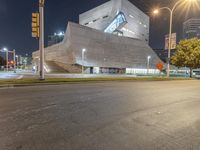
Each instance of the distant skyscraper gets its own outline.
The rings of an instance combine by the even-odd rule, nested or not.
[[[200,18],[193,18],[189,19],[183,23],[183,38],[185,39],[196,38],[194,37],[199,38],[200,38]]]

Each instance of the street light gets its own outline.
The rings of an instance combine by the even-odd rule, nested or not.
[[[8,49],[7,48],[3,48],[3,51],[6,52],[6,69],[8,73]]]
[[[9,50],[7,48],[3,48],[3,52],[4,50],[5,52]]]
[[[8,63],[9,59],[8,61],[9,57],[8,59],[8,54],[11,53],[13,54],[14,68],[14,73],[15,71],[15,66],[16,68],[15,63],[15,51],[16,53],[15,48],[13,51],[9,51],[7,48],[3,48],[2,51],[0,48],[0,52],[5,52],[6,54],[6,63],[7,73],[8,71]]]
[[[150,64],[150,62],[151,56],[148,56],[147,59],[147,76],[149,74]]]
[[[5,52],[6,54],[6,67],[8,72],[8,49],[6,48],[2,48],[4,49],[0,49],[1,52]]]
[[[169,39],[168,50],[168,54],[167,69],[167,77],[170,77],[170,66],[171,50],[171,42],[172,32],[173,18],[173,14],[176,8],[180,3],[186,2],[197,1],[195,0],[180,0],[176,2],[172,8],[166,7],[162,7],[154,10],[153,13],[154,14],[158,14],[159,12],[159,10],[163,10],[164,9],[169,11],[170,13],[170,18],[169,33]]]
[[[157,9],[153,11],[154,14],[158,14],[159,12],[159,10]]]
[[[15,48],[12,52],[13,53],[13,57],[14,65],[13,63],[14,67],[14,73],[16,73],[16,53]]]
[[[84,72],[84,55],[86,51],[85,47],[83,50],[82,48],[82,75]]]

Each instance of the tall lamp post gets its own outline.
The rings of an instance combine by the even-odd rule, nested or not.
[[[154,14],[158,14],[159,12],[159,10],[163,10],[164,9],[169,11],[170,15],[170,19],[169,32],[169,40],[168,49],[168,53],[167,68],[167,76],[169,79],[170,75],[170,67],[171,51],[171,44],[172,32],[173,18],[173,14],[178,5],[184,2],[193,1],[195,0],[180,0],[176,2],[172,8],[166,7],[162,7],[154,10],[153,12]]]
[[[147,76],[149,74],[150,64],[150,62],[151,56],[148,56],[147,59]]]
[[[8,72],[8,49],[6,48],[2,48],[4,49],[0,49],[0,52],[5,52],[6,54],[6,67]]]
[[[40,21],[40,32],[39,41],[40,57],[40,80],[44,80],[45,79],[44,74],[44,8],[45,0],[39,0],[39,5]]]
[[[13,56],[14,66],[14,73],[16,73],[16,53],[14,48],[13,52]]]
[[[5,52],[6,54],[6,69],[8,73],[8,52],[9,52],[7,48],[2,48],[4,49],[0,50],[1,52]]]
[[[84,55],[86,51],[86,49],[82,49],[82,74],[84,74]]]
[[[0,50],[0,52],[5,52],[6,54],[6,69],[8,73],[8,66],[9,68],[8,64],[9,60],[8,61],[9,57],[8,54],[11,53],[13,54],[14,68],[15,70],[15,57],[16,51],[14,51],[16,50],[10,51],[6,48],[2,48],[4,49]]]
[[[5,53],[6,51],[6,70],[8,73],[8,49],[6,48],[2,49],[4,50]]]

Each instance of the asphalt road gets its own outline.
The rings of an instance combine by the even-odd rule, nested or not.
[[[156,82],[112,82],[79,84],[74,84],[51,86],[27,87],[4,89],[0,89],[0,150],[200,150],[200,81],[158,81]]]

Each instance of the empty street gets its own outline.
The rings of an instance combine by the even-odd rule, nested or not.
[[[196,150],[200,149],[200,91],[200,81],[194,80],[192,81],[154,81],[120,82],[105,82],[84,84],[80,83],[63,85],[49,86],[21,87],[16,88],[0,89],[0,149],[5,150]]]

